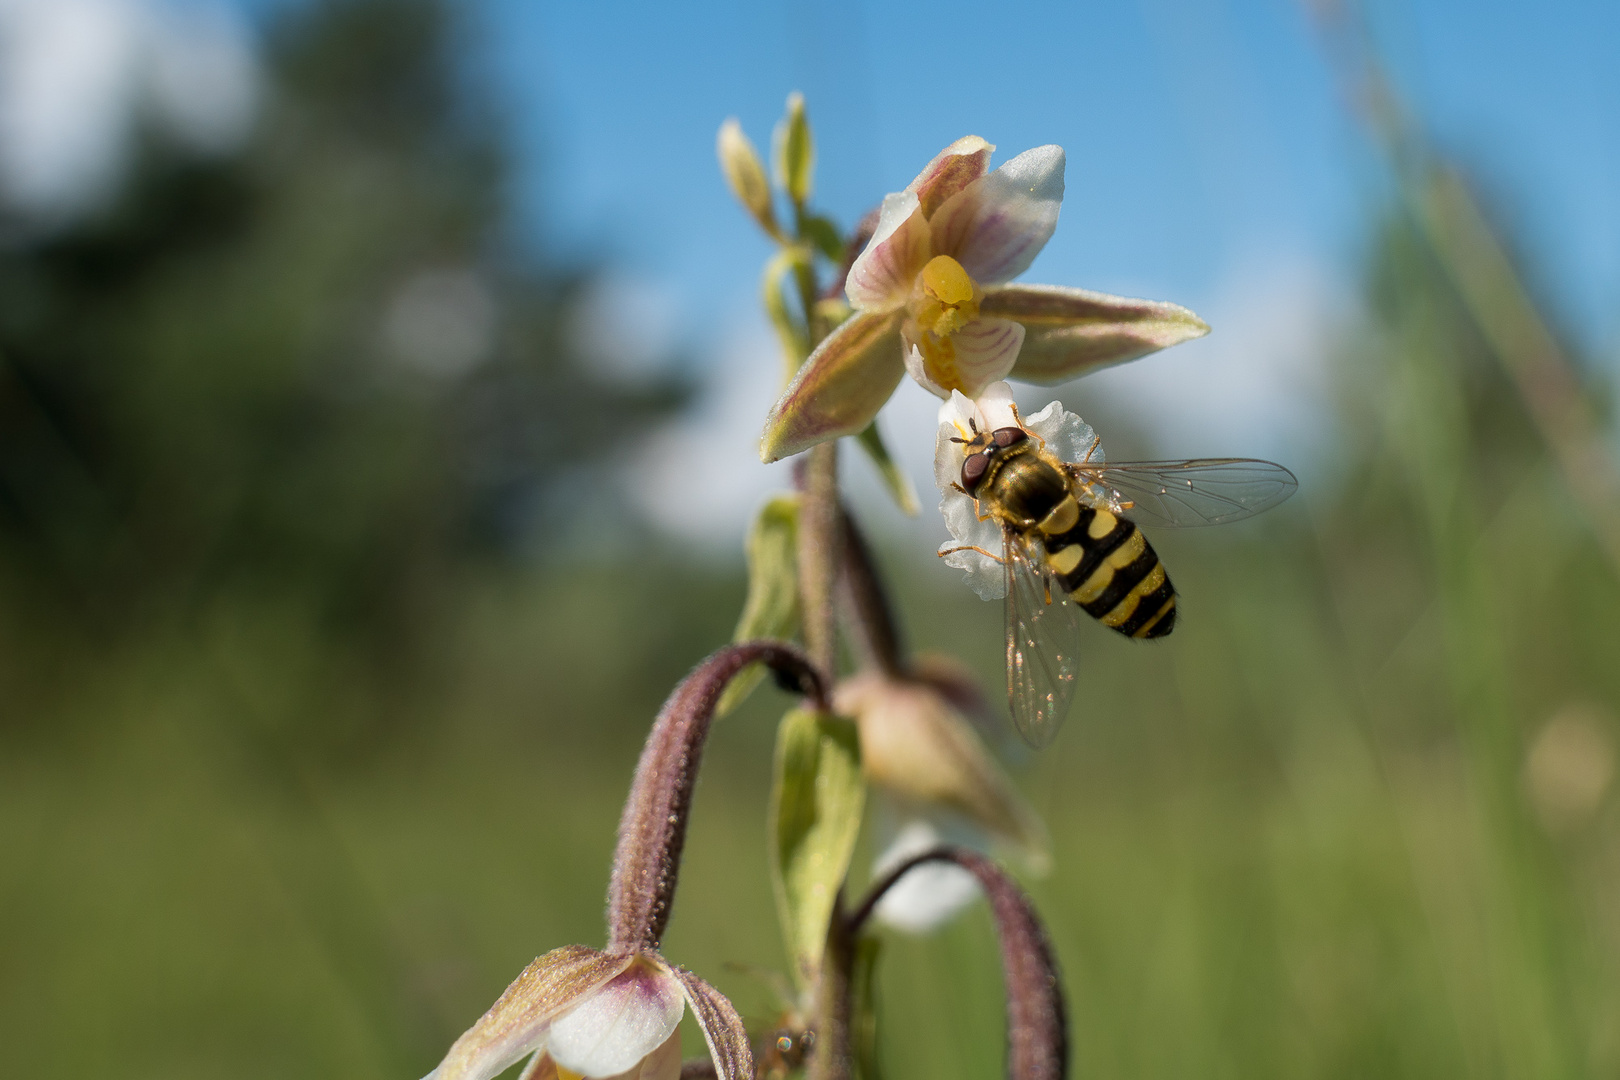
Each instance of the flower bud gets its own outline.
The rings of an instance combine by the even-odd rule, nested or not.
[[[775,128],[773,139],[773,164],[777,181],[797,206],[802,207],[809,198],[813,184],[814,162],[814,147],[806,114],[803,95],[795,90],[787,99],[785,115]]]
[[[737,118],[727,118],[720,128],[717,140],[717,152],[723,173],[734,194],[764,230],[773,237],[781,239],[774,215],[771,190],[760,158],[755,148],[743,132]]]
[[[926,813],[948,811],[997,841],[1015,848],[1035,871],[1044,870],[1049,863],[1048,840],[1043,823],[1017,790],[973,728],[940,691],[924,683],[867,672],[840,683],[834,697],[834,711],[856,719],[860,736],[862,767],[869,781],[904,805]]]

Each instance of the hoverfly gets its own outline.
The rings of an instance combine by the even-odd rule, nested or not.
[[[981,431],[970,419],[971,438],[950,440],[964,445],[965,455],[956,489],[973,499],[980,521],[993,520],[1001,527],[1002,550],[999,554],[968,545],[940,551],[975,550],[1002,564],[1005,588],[1005,646],[1009,707],[1020,735],[1035,748],[1049,746],[1066,717],[1076,686],[1079,627],[1077,607],[1123,635],[1141,639],[1164,637],[1176,626],[1176,594],[1160,560],[1138,526],[1189,527],[1223,524],[1250,517],[1283,502],[1298,487],[1296,477],[1281,465],[1262,460],[1231,458],[1114,463],[1062,461],[1013,411],[1019,425]]]

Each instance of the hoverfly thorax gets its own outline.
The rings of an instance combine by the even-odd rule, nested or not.
[[[979,501],[981,509],[1015,527],[1027,528],[1044,519],[1069,493],[1069,482],[1062,472],[1044,459],[1038,440],[1032,440],[1022,428],[1004,427],[975,437],[969,444],[961,475],[963,488]]]

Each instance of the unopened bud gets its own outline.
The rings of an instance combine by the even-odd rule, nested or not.
[[[925,811],[951,811],[998,842],[1013,846],[1034,871],[1043,872],[1049,864],[1048,840],[1042,821],[1019,793],[971,725],[936,688],[921,682],[874,673],[860,674],[840,684],[833,698],[837,713],[855,717],[860,735],[863,770],[871,783],[904,803]]]
[[[802,207],[810,196],[813,184],[814,162],[814,147],[802,94],[796,91],[788,96],[784,118],[776,126],[773,139],[773,162],[778,183],[787,193],[797,206]]]
[[[717,151],[722,170],[734,194],[747,210],[768,234],[780,238],[774,214],[771,190],[760,158],[754,146],[743,132],[737,118],[729,118],[721,125],[717,140]]]

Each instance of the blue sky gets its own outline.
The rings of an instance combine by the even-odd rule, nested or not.
[[[1382,195],[1381,173],[1345,114],[1301,5],[1293,0],[1152,0],[987,6],[947,0],[924,6],[879,0],[797,0],[785,4],[483,1],[480,5],[496,78],[509,96],[525,160],[523,196],[548,236],[581,246],[608,242],[633,268],[670,284],[699,318],[714,318],[752,297],[754,269],[765,252],[719,186],[711,149],[715,127],[732,113],[763,143],[789,89],[804,90],[821,139],[821,200],[846,222],[905,181],[940,147],[965,132],[981,133],[1009,153],[1050,141],[1069,149],[1069,191],[1061,230],[1035,270],[1041,279],[1196,301],[1213,295],[1233,266],[1280,250],[1350,270],[1364,220]],[[1374,19],[1402,83],[1446,144],[1479,170],[1523,227],[1530,252],[1554,277],[1562,302],[1589,344],[1609,345],[1620,326],[1620,4],[1414,1],[1376,5]]]
[[[1184,302],[1212,322],[1212,337],[1080,383],[1065,397],[1089,415],[1134,417],[1163,455],[1261,454],[1306,467],[1332,445],[1320,378],[1335,328],[1353,315],[1364,226],[1390,197],[1383,167],[1344,108],[1301,0],[1155,0],[982,4],[880,0],[689,0],[683,3],[463,0],[474,24],[475,70],[497,90],[517,144],[521,222],[551,249],[611,259],[642,300],[621,306],[627,327],[640,315],[711,374],[714,392],[658,456],[733,462],[722,504],[676,506],[668,523],[699,533],[741,516],[779,477],[750,464],[752,439],[774,390],[775,358],[757,306],[757,271],[770,250],[722,186],[712,149],[718,123],[733,113],[762,147],[791,89],[805,92],[819,143],[818,203],[846,224],[903,184],[944,144],[974,132],[999,145],[998,160],[1045,142],[1068,150],[1067,195],[1057,233],[1027,278]],[[1441,143],[1481,179],[1490,199],[1508,213],[1558,318],[1608,373],[1620,367],[1620,3],[1553,0],[1534,6],[1503,0],[1370,0],[1372,23],[1399,84]],[[927,484],[934,402],[907,384],[884,416],[893,444],[921,486]],[[653,502],[668,488],[653,469],[646,486]],[[298,0],[236,0],[252,8]]]

